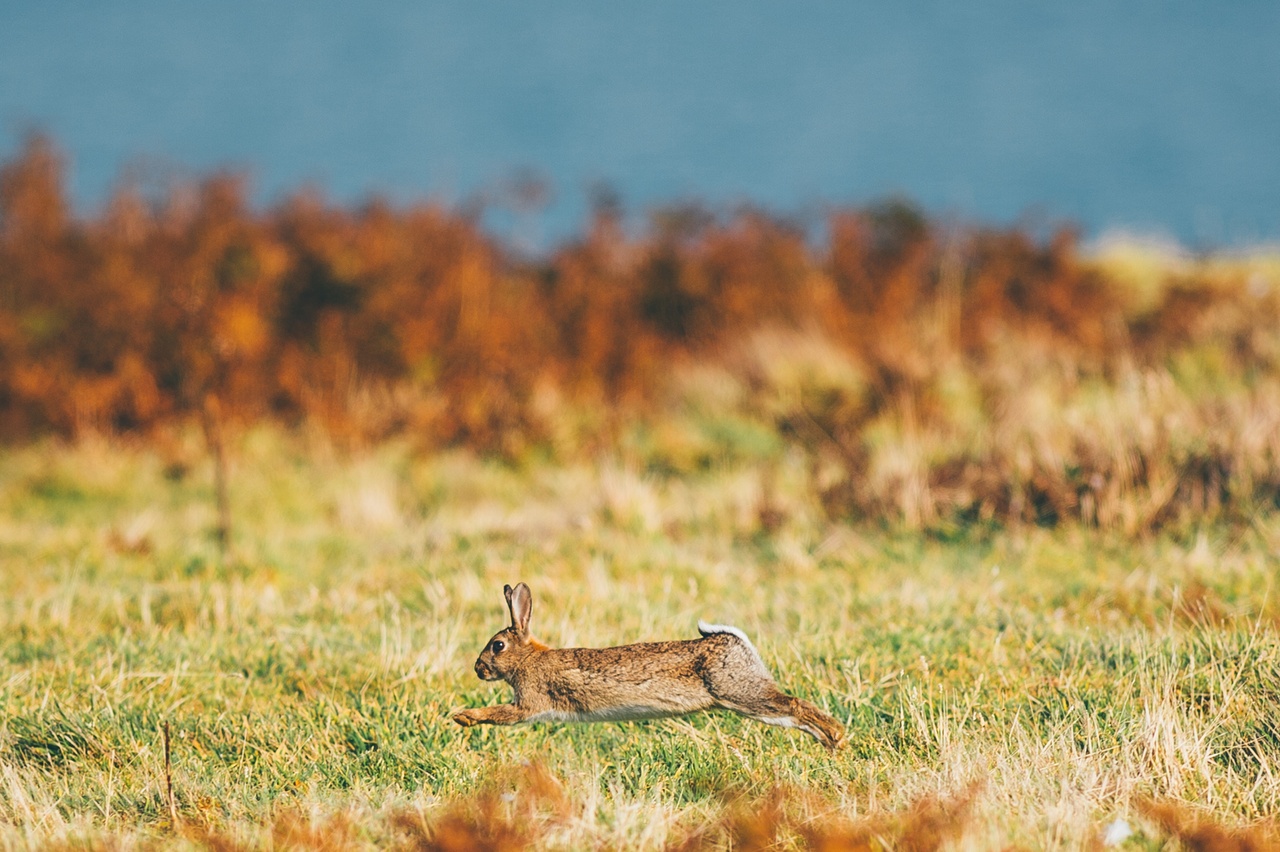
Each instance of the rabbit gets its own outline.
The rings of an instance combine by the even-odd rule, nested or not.
[[[780,692],[750,639],[738,628],[699,622],[700,639],[633,644],[618,647],[553,649],[533,638],[529,629],[532,606],[531,590],[524,582],[503,587],[512,623],[491,638],[473,666],[478,676],[485,681],[505,680],[514,689],[513,703],[461,710],[451,718],[464,727],[485,724],[505,725],[541,721],[612,721],[672,717],[717,707],[772,725],[799,728],[833,752],[841,744],[845,729],[836,719],[813,704]]]

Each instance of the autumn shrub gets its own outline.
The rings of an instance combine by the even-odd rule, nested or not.
[[[887,517],[916,528],[985,519],[1037,523],[1072,520],[1139,531],[1192,513],[1252,512],[1275,504],[1280,489],[1276,394],[1280,360],[1280,300],[1275,263],[1167,258],[1140,270],[1092,258],[1069,228],[1043,237],[1022,230],[941,226],[901,200],[831,212],[819,234],[752,207],[719,213],[693,204],[658,209],[637,229],[610,206],[598,208],[583,233],[529,260],[484,231],[476,214],[429,203],[340,205],[308,190],[265,209],[252,205],[243,178],[224,173],[150,193],[126,184],[94,215],[77,216],[64,196],[62,159],[51,141],[34,136],[0,173],[0,433],[8,440],[99,432],[150,435],[188,422],[313,424],[344,444],[408,435],[422,449],[462,446],[516,460],[536,451],[564,459],[614,452],[635,424],[673,422],[694,406],[705,423],[751,421],[810,459],[814,494],[835,518]],[[731,391],[691,402],[680,377],[695,370],[716,372]]]

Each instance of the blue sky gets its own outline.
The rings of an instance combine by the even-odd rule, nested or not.
[[[782,212],[903,194],[938,215],[1002,224],[1027,217],[1078,222],[1090,233],[1119,229],[1174,236],[1194,245],[1280,240],[1280,3],[899,3],[647,2],[643,4],[457,2],[176,3],[127,0],[110,4],[0,0],[0,152],[11,153],[29,128],[48,130],[70,155],[72,193],[81,209],[93,209],[126,171],[196,173],[227,165],[251,172],[263,203],[309,182],[346,201],[381,192],[403,201],[428,195],[456,202],[492,190],[523,170],[541,174],[556,190],[541,226],[552,237],[579,225],[590,184],[609,181],[631,211],[694,196],[725,204],[751,200]]]

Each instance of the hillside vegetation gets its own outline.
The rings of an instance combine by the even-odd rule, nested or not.
[[[347,209],[306,191],[263,211],[247,204],[244,180],[227,174],[147,193],[126,183],[98,215],[75,218],[63,194],[61,161],[50,142],[35,137],[0,174],[0,431],[10,438],[97,433],[163,437],[199,421],[216,441],[224,430],[265,422],[317,428],[345,447],[405,436],[424,451],[457,446],[519,462],[537,457],[573,463],[635,446],[654,469],[683,474],[730,458],[768,464],[793,449],[809,460],[810,484],[833,520],[884,518],[918,529],[989,520],[1049,524],[1069,519],[1136,534],[1184,517],[1246,519],[1280,497],[1280,257],[1200,258],[1126,250],[1085,256],[1069,230],[1041,238],[1016,229],[942,228],[901,202],[833,211],[813,234],[752,208],[716,214],[691,205],[656,211],[642,228],[627,222],[615,206],[601,201],[583,235],[525,261],[481,231],[473,214],[428,204],[398,208],[379,200]]]
[[[1073,233],[940,225],[902,201],[838,210],[806,228],[756,209],[662,208],[640,223],[603,198],[582,234],[528,258],[483,231],[481,211],[428,204],[339,206],[312,190],[259,209],[234,174],[156,187],[128,184],[91,216],[70,211],[57,148],[34,137],[0,175],[0,848],[837,850],[842,849],[1280,849],[1280,371],[1280,254],[1198,255],[1119,242],[1083,248]],[[507,687],[477,680],[473,659],[506,618],[501,586],[523,580],[534,590],[534,633],[555,646],[692,638],[699,618],[743,628],[786,690],[818,704],[848,725],[847,747],[830,755],[801,734],[718,713],[651,722],[460,729],[450,712],[507,700]]]

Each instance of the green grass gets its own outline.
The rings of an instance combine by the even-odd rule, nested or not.
[[[1145,798],[1178,800],[1229,826],[1280,813],[1279,517],[1260,517],[1247,527],[1189,528],[1135,541],[1078,527],[962,530],[945,537],[830,525],[807,488],[803,460],[780,457],[769,499],[784,519],[772,532],[760,528],[761,474],[748,462],[719,462],[696,476],[666,477],[608,461],[596,467],[515,469],[454,454],[421,459],[397,444],[349,457],[265,430],[236,441],[232,479],[234,554],[223,559],[214,543],[211,474],[195,443],[174,450],[190,467],[183,477],[154,452],[109,443],[51,444],[0,454],[0,846],[201,844],[216,836],[263,848],[279,845],[283,813],[356,847],[399,843],[405,818],[431,826],[457,802],[507,788],[524,763],[541,765],[560,783],[565,811],[534,814],[536,846],[664,849],[720,818],[728,794],[763,800],[778,787],[815,793],[803,807],[812,819],[899,813],[924,796],[952,797],[977,780],[982,785],[956,846],[1085,848],[1117,817],[1133,823],[1132,848],[1158,847],[1162,829],[1141,814]],[[833,758],[802,735],[718,713],[644,723],[460,729],[448,720],[450,710],[507,700],[507,686],[479,682],[470,668],[486,637],[504,625],[503,583],[522,579],[534,589],[534,632],[553,645],[596,645],[693,636],[700,617],[747,630],[784,688],[815,701],[848,723],[848,746]],[[173,730],[173,787],[184,834],[168,824],[161,724]]]

